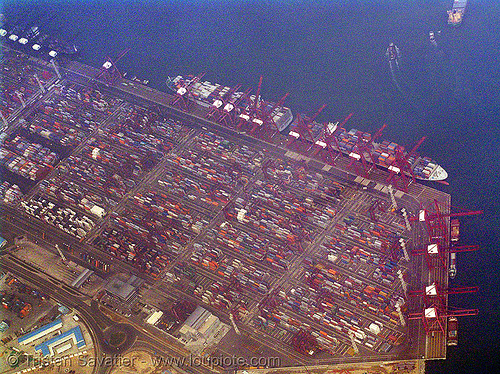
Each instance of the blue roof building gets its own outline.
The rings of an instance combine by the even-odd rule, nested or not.
[[[52,332],[56,331],[62,327],[62,323],[61,319],[57,319],[52,322],[45,325],[18,338],[18,343],[21,345],[25,345],[29,344],[34,341],[43,337]]]
[[[55,346],[62,344],[72,339],[74,345],[75,345],[80,349],[86,346],[86,343],[84,339],[79,325],[75,327],[58,335],[40,344],[35,347],[35,351],[41,351],[43,357],[48,356],[52,356],[56,353],[54,349]]]

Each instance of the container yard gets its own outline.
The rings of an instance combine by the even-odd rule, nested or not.
[[[444,290],[448,287],[448,257],[442,267],[426,267],[432,254],[414,255],[433,241],[426,232],[430,224],[418,219],[423,207],[440,204],[450,209],[450,196],[414,182],[407,193],[386,187],[387,171],[377,169],[370,179],[299,154],[205,119],[207,107],[194,108],[191,115],[164,104],[172,96],[136,87],[138,97],[131,94],[130,84],[111,86],[91,79],[92,68],[86,67],[86,80],[74,74],[75,65],[62,69],[62,78],[49,82],[57,73],[39,62],[7,49],[2,60],[5,90],[26,92],[25,101],[38,89],[40,96],[25,108],[12,98],[2,103],[2,111],[10,123],[4,132],[0,156],[4,180],[0,188],[2,202],[44,232],[68,254],[104,273],[126,272],[141,276],[160,298],[181,300],[203,307],[257,341],[264,341],[293,365],[342,362],[446,357],[446,331],[434,333],[442,338],[429,341],[414,314],[422,310],[422,300],[409,297],[408,291],[427,287],[427,279],[435,279]],[[424,169],[431,161],[411,155],[416,175],[429,176],[433,168]],[[244,354],[244,348],[224,338],[220,345],[234,354]],[[377,146],[377,158],[385,163],[383,149],[396,149],[397,144],[386,141]],[[343,131],[345,147],[355,148],[358,134]],[[449,215],[440,246],[449,246]],[[39,71],[40,86],[29,77]]]

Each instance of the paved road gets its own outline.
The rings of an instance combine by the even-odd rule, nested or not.
[[[111,356],[123,353],[132,348],[139,348],[143,346],[148,346],[163,357],[180,357],[187,356],[189,352],[165,338],[162,338],[158,331],[154,331],[154,327],[146,328],[146,326],[115,322],[100,311],[98,303],[71,287],[43,272],[31,265],[21,262],[11,255],[7,253],[2,256],[2,269],[11,273],[18,278],[37,285],[42,291],[63,305],[75,309],[90,331],[96,352],[96,357]],[[126,341],[118,350],[108,344],[110,333],[123,330],[127,335]],[[191,372],[202,374],[208,374],[212,372],[205,367],[193,367]],[[94,373],[103,374],[108,373],[111,367],[103,366],[95,369]]]

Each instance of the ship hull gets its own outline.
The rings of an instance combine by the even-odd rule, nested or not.
[[[408,162],[408,167],[414,174],[404,173],[419,180],[432,181],[442,181],[448,178],[448,173],[435,161],[428,157],[414,156],[410,156]],[[369,163],[386,170],[393,164],[396,158],[395,155],[396,148],[403,149],[399,145],[393,142],[385,141],[381,143],[372,142],[369,150],[363,154],[365,160]],[[342,129],[339,133],[335,135],[339,148],[334,150],[350,157],[352,151],[356,151],[356,146],[359,141],[370,141],[372,135],[355,129],[348,130]],[[314,122],[311,131],[314,141],[317,144],[320,140],[325,138],[323,133],[324,129],[324,125]],[[294,128],[295,123],[291,125]]]

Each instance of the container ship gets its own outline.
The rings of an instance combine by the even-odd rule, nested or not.
[[[407,161],[410,168],[416,179],[432,181],[444,181],[448,176],[447,172],[435,161],[428,157],[422,157],[418,155],[411,155]],[[407,155],[403,147],[396,143],[385,140],[380,143],[371,142],[371,148],[364,154],[364,158],[370,162],[372,159],[374,164],[382,168],[387,169],[396,161],[396,150],[402,151],[403,155]],[[343,128],[337,129],[338,124],[328,124],[330,134],[334,133],[338,147],[337,151],[339,151],[345,155],[349,155],[356,149],[356,145],[361,141],[370,142],[371,138],[371,134],[354,129],[348,131]],[[328,137],[324,132],[326,127],[322,124],[313,121],[311,133],[315,143]],[[295,129],[295,121],[292,125],[292,131]]]
[[[208,81],[193,83],[191,86],[191,80],[195,78],[189,75],[186,79],[180,75],[174,78],[169,78],[166,83],[168,88],[173,91],[176,92],[184,87],[183,85],[189,85],[191,94],[193,95],[195,101],[200,105],[207,108],[213,105],[215,101],[219,99],[231,90],[231,87],[212,83]],[[293,115],[290,108],[278,105],[272,113],[275,124],[280,132],[284,130],[289,126],[293,119]],[[275,103],[261,100],[259,101],[265,105],[269,106],[269,111],[273,107]],[[235,92],[231,95],[234,101],[242,95],[244,94],[241,92]],[[250,96],[251,101],[255,100],[255,96]],[[239,108],[243,110],[246,108]]]
[[[186,79],[181,76],[167,79],[167,85],[170,90],[177,92],[180,90],[186,90],[185,85],[189,86],[192,95],[192,99],[200,105],[206,108],[214,105],[214,101],[218,99],[232,89],[230,87],[212,83],[207,81],[190,84],[194,77],[190,76]],[[416,155],[411,155],[408,160],[409,166],[415,178],[422,180],[437,181],[445,180],[448,176],[447,172],[435,161],[427,157],[423,157]],[[405,154],[403,147],[393,142],[385,141],[381,143],[372,142],[369,152],[371,157],[367,154],[365,159],[369,160],[373,160],[376,165],[386,169],[392,165],[396,158],[396,149],[401,150]],[[371,140],[371,134],[362,132],[355,129],[348,131],[342,128],[336,135],[339,151],[348,156],[360,139],[367,141]],[[291,132],[296,127],[296,121],[293,122],[293,115],[291,109],[286,107],[277,107],[274,112],[274,119],[279,131],[283,131],[291,124]],[[313,121],[311,131],[314,142],[324,138],[324,125]],[[394,44],[394,58],[398,58],[399,52]],[[235,98],[240,97],[243,93],[234,91],[233,96]],[[273,103],[266,103],[272,107]],[[239,108],[243,110],[246,108]]]
[[[40,56],[47,56],[53,58],[57,56],[64,56],[71,57],[77,55],[79,51],[76,45],[68,41],[63,41],[62,39],[51,36],[43,32],[39,27],[35,25],[31,27],[23,27],[19,25],[9,25],[3,22],[0,28],[0,40],[30,54]]]
[[[459,241],[460,233],[460,223],[458,219],[452,219],[450,224],[451,230],[450,238],[451,242],[457,242]]]
[[[460,25],[462,23],[465,10],[467,4],[467,0],[454,0],[452,9],[448,11],[448,24],[456,27]]]
[[[447,345],[450,346],[454,346],[458,345],[458,321],[456,317],[449,317],[447,326],[448,334]]]

